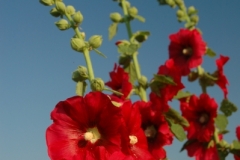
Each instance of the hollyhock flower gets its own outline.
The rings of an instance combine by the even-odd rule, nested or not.
[[[86,160],[104,160],[108,159],[109,155],[117,151],[120,151],[121,141],[121,137],[119,133],[121,126],[122,128],[121,119],[121,109],[113,104],[108,96],[100,92],[91,92],[84,97],[78,96],[71,97],[64,101],[59,102],[51,113],[51,118],[54,122],[47,128],[46,135],[46,140],[48,148],[48,153],[49,157],[53,160],[65,159],[66,160],[79,160],[77,159]]]
[[[172,99],[178,92],[180,90],[184,88],[184,86],[181,81],[181,74],[179,70],[175,65],[175,61],[174,63],[173,59],[170,59],[165,62],[165,65],[162,65],[160,66],[157,74],[159,75],[163,75],[169,77],[173,78],[172,79],[175,83],[175,85],[165,84],[161,87],[160,88],[160,93],[161,97],[162,97],[167,101]]]
[[[132,89],[132,85],[129,81],[129,77],[128,73],[124,71],[124,69],[119,66],[118,67],[115,63],[113,71],[109,73],[111,78],[111,81],[106,82],[105,84],[114,90],[121,92],[124,95],[120,98],[124,99],[128,97],[126,96],[128,96]]]
[[[195,157],[195,160],[220,160],[220,158],[219,158],[217,149],[215,145],[208,147],[207,148],[208,144],[209,143],[203,142],[199,142],[201,141],[194,140],[194,141],[185,147],[187,151],[189,157]]]
[[[240,127],[239,125],[236,129],[236,135],[239,142],[240,140]],[[240,156],[237,155],[235,154],[234,156],[235,160],[240,160]],[[239,150],[239,155],[240,155],[240,151]]]
[[[228,92],[227,88],[227,85],[229,85],[227,78],[224,74],[223,71],[223,67],[227,62],[229,59],[229,57],[220,55],[220,58],[216,60],[216,64],[218,69],[217,70],[214,74],[216,75],[218,79],[215,83],[223,90],[225,100],[227,97]]]
[[[199,98],[193,94],[190,98],[189,102],[184,101],[180,101],[181,103],[180,107],[182,112],[183,117],[185,117],[188,121],[190,125],[186,130],[188,131],[187,135],[188,139],[197,139],[198,141],[205,142],[209,141],[214,132],[214,118],[216,118],[217,114],[217,108],[218,106],[214,99],[210,98],[208,94],[201,94]]]
[[[122,151],[124,155],[124,159],[141,160],[153,160],[152,156],[148,150],[148,146],[146,137],[141,127],[141,116],[139,111],[138,108],[132,106],[132,105],[131,101],[126,101],[121,105],[123,120],[123,126],[125,126],[121,129],[122,141]],[[116,153],[110,157],[113,159],[115,159],[122,153]]]
[[[147,102],[139,101],[133,104],[134,107],[139,108],[140,114],[141,112],[142,124],[142,128],[144,131],[145,135],[147,138],[148,146],[149,150],[154,157],[154,158],[158,159],[162,159],[166,158],[166,152],[163,147],[163,146],[171,144],[173,139],[173,136],[171,132],[167,122],[165,119],[164,115],[159,110],[155,110],[154,108],[158,108],[160,107],[156,107],[151,103],[153,102]]]
[[[169,36],[171,43],[170,41],[169,50],[169,58],[172,58],[174,61],[176,66],[178,66],[181,70],[181,74],[183,75],[187,75],[190,73],[190,69],[194,68],[202,64],[203,59],[202,58],[206,51],[206,44],[203,40],[201,35],[197,29],[190,30],[186,29],[180,29],[178,33],[172,34]]]

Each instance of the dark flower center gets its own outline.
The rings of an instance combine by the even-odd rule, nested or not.
[[[145,134],[148,139],[152,139],[155,138],[155,137],[157,133],[157,132],[156,128],[152,125],[150,126],[148,126],[144,131]]]
[[[78,147],[81,148],[85,147],[87,144],[89,142],[84,139],[82,139],[78,141]]]
[[[202,124],[204,124],[208,123],[209,119],[209,115],[205,113],[202,113],[199,118],[199,122]]]
[[[193,54],[192,49],[191,47],[186,47],[182,50],[182,54],[187,57],[189,57]]]

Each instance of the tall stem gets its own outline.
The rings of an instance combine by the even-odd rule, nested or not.
[[[125,0],[121,0],[122,8],[123,8],[124,18],[125,21],[124,21],[127,29],[129,40],[132,36],[132,32],[129,19],[128,18],[129,16],[126,5]],[[137,76],[137,79],[140,80],[142,76],[141,73],[140,67],[137,56],[138,52],[134,52],[132,56]],[[139,93],[140,98],[144,101],[147,101],[147,96],[146,91],[143,87],[143,86],[140,85],[140,95]]]

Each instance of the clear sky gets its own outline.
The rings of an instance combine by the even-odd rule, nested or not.
[[[71,79],[71,73],[76,69],[78,65],[86,65],[82,55],[72,50],[70,46],[70,38],[74,35],[71,29],[67,31],[59,31],[54,24],[58,19],[53,17],[49,14],[51,7],[46,7],[40,4],[38,0],[25,1],[25,2],[17,0],[5,1],[0,1],[0,113],[0,160],[48,160],[47,151],[45,140],[45,130],[52,123],[50,119],[50,113],[58,101],[62,100],[75,95],[75,84]],[[209,1],[191,0],[185,0],[187,6],[193,5],[198,9],[200,18],[198,27],[203,31],[203,38],[208,44],[217,54],[217,59],[220,54],[229,56],[230,60],[224,68],[225,73],[230,83],[228,99],[240,107],[239,85],[240,79],[240,0],[213,0]],[[159,6],[157,0],[130,0],[132,6],[136,6],[139,10],[139,14],[146,18],[146,23],[135,21],[132,24],[133,31],[142,30],[148,30],[152,33],[149,38],[143,45],[139,52],[139,57],[142,73],[151,79],[154,73],[156,73],[159,66],[164,63],[168,56],[169,34],[175,33],[184,25],[177,22],[175,14],[176,11],[168,6]],[[76,9],[81,11],[84,17],[83,23],[81,27],[86,34],[87,38],[95,34],[102,35],[104,40],[100,50],[109,58],[105,59],[94,53],[91,53],[92,60],[95,73],[95,77],[100,77],[107,81],[109,80],[109,72],[113,70],[114,63],[118,61],[117,47],[113,44],[118,40],[123,39],[127,39],[127,33],[124,25],[120,25],[117,36],[111,41],[108,40],[108,28],[111,22],[109,18],[109,13],[117,11],[121,13],[121,9],[117,4],[110,0],[80,0],[76,1],[66,0],[64,2],[68,5],[73,5]],[[187,157],[186,152],[179,153],[182,144],[175,139],[172,146],[166,147],[168,154],[169,160],[181,160],[192,159]],[[229,143],[235,138],[235,127],[240,124],[240,110],[228,119],[230,123],[227,129],[232,132],[225,136]],[[215,58],[204,57],[204,62],[203,67],[208,71],[212,72],[216,69]],[[208,92],[219,104],[223,97],[222,91],[216,86],[209,89]],[[197,82],[191,84],[185,82],[185,85],[190,92],[200,94],[201,92]],[[178,109],[178,103],[174,102],[171,107]],[[230,160],[233,159],[231,155],[226,159]]]

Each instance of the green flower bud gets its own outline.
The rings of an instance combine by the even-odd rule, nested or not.
[[[81,32],[82,39],[86,40],[85,39],[85,32]],[[72,37],[74,38],[78,38],[78,36],[76,34]]]
[[[84,47],[86,46],[84,40],[79,38],[72,38],[71,41],[71,45],[72,49],[79,52],[83,52]]]
[[[66,7],[66,13],[70,15],[73,15],[75,12],[75,8],[72,6],[70,5]]]
[[[191,15],[198,13],[197,12],[197,11],[194,6],[190,6],[188,9],[188,14]]]
[[[128,11],[131,16],[135,16],[138,15],[138,9],[136,7],[132,7],[128,9]]]
[[[46,6],[50,6],[54,4],[54,0],[40,0],[39,2],[44,5]]]
[[[121,14],[120,14],[116,12],[110,14],[110,18],[112,21],[117,23],[121,21],[122,19],[122,18]]]
[[[100,78],[96,78],[92,80],[91,85],[91,89],[94,91],[100,91],[104,90],[104,81]]]
[[[78,66],[77,70],[75,70],[72,74],[72,80],[76,82],[83,81],[87,79],[88,79],[88,72],[86,67],[82,66]]]
[[[148,84],[148,80],[147,77],[143,76],[140,76],[142,77],[138,80],[139,84],[140,84],[145,88],[147,88]]]
[[[181,18],[185,16],[185,15],[184,11],[179,9],[180,10],[177,10],[176,14],[178,18]]]
[[[199,19],[198,15],[193,15],[193,17],[192,15],[190,19],[192,23],[193,21],[196,25],[198,23]]]
[[[55,17],[59,17],[61,14],[55,7],[50,10],[50,14]]]
[[[174,8],[176,5],[175,1],[173,0],[166,0],[166,2],[170,7]]]
[[[56,22],[55,23],[56,26],[61,30],[65,30],[70,28],[70,26],[67,20],[63,19],[60,20]]]
[[[56,4],[56,9],[62,14],[66,13],[65,12],[65,8],[66,8],[64,3],[62,2],[57,1],[55,4]]]
[[[175,3],[179,6],[183,5],[183,0],[175,0]]]
[[[188,81],[191,82],[196,81],[194,80],[198,79],[199,75],[198,77],[198,73],[193,71],[194,72],[190,72],[188,76]]]
[[[101,46],[102,42],[103,41],[102,36],[98,35],[95,35],[90,37],[88,43],[89,41],[90,46],[94,48],[99,48]]]
[[[79,11],[75,13],[72,18],[73,18],[73,21],[78,24],[81,24],[83,20],[83,16],[80,11]]]

